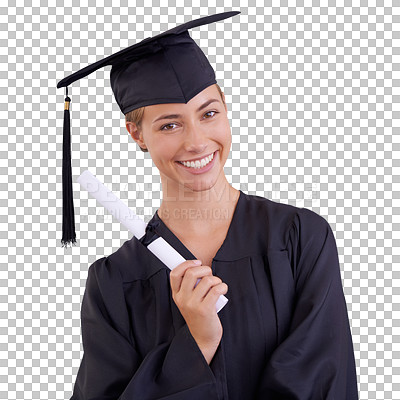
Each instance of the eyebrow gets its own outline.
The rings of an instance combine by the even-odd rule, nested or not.
[[[158,118],[152,122],[154,123],[160,120],[165,119],[171,119],[180,118],[183,116],[180,114],[171,114],[167,115],[163,115]],[[219,102],[219,100],[217,99],[210,99],[200,106],[196,111],[197,112],[201,111],[202,110],[212,103],[215,102]]]

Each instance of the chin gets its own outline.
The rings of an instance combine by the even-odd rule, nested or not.
[[[209,183],[211,182],[205,182],[201,183],[202,182],[194,184],[186,183],[183,184],[185,188],[187,188],[193,191],[194,192],[199,192],[208,190],[212,188],[215,184],[215,182]]]

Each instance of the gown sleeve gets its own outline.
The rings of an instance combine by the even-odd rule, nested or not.
[[[330,226],[326,220],[309,209],[302,208],[296,215],[287,235],[287,252],[293,276],[293,286],[294,290],[292,316],[285,336],[272,354],[263,372],[257,399],[284,400],[358,400],[358,393],[354,354],[347,309],[342,286],[336,242]],[[277,274],[276,288],[287,286],[287,282]]]
[[[167,400],[200,399],[221,399],[212,368],[207,363],[190,332],[186,324],[180,328],[170,342],[158,345],[142,358],[135,347],[124,296],[122,278],[117,268],[110,267],[106,258],[101,258],[90,266],[81,308],[81,323],[83,350],[84,352],[78,372],[71,400],[130,400],[163,399]]]

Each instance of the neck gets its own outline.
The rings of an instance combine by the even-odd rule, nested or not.
[[[188,233],[192,232],[207,231],[211,228],[224,225],[231,220],[239,195],[239,191],[232,187],[226,179],[225,175],[221,174],[217,182],[209,189],[195,191],[191,188],[183,185],[176,186],[170,185],[166,182],[162,182],[163,192],[163,199],[160,207],[157,212],[159,216],[164,222],[170,226],[174,226],[177,230],[183,230]]]

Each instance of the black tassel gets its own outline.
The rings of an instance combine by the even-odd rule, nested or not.
[[[63,221],[62,228],[63,232],[61,241],[62,247],[66,247],[70,244],[76,244],[75,222],[74,215],[73,195],[72,188],[72,178],[71,155],[71,140],[70,117],[69,105],[71,100],[68,96],[68,88],[66,88],[66,94],[64,112],[63,139],[63,154],[62,175],[63,197]]]

